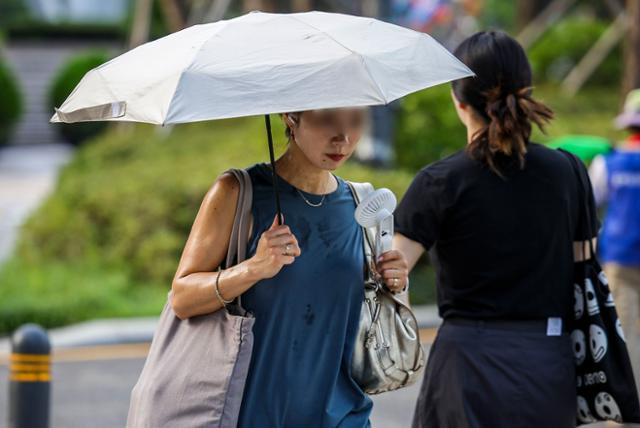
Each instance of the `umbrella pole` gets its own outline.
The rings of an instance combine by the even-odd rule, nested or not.
[[[278,218],[278,224],[281,225],[282,223],[282,217],[280,201],[279,193],[278,188],[278,178],[276,173],[276,169],[274,152],[272,135],[270,118],[269,114],[265,114],[265,122],[268,140],[271,167],[272,171],[272,178],[275,196],[276,203],[276,207]]]

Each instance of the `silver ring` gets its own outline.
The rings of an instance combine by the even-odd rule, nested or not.
[[[393,278],[393,283],[394,287],[397,286],[398,282],[398,278]]]
[[[285,247],[285,250],[284,255],[290,255],[292,247],[292,245],[291,244],[287,244]]]

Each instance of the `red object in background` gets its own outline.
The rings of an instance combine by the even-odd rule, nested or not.
[[[635,146],[640,146],[640,133],[638,133],[630,136],[625,140],[625,144],[627,145],[637,147]]]

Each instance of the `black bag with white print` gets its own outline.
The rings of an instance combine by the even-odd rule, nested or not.
[[[606,420],[612,420],[617,422],[636,423],[640,422],[640,406],[633,374],[624,336],[607,279],[596,258],[592,256],[588,260],[575,263],[574,282],[574,319],[570,326],[576,365],[577,389],[577,425]],[[591,190],[585,168],[578,164],[579,160],[571,154],[563,151],[572,163],[580,185],[581,214],[583,218],[581,223],[585,229],[583,236],[589,237],[594,235],[590,233],[592,212],[588,203]],[[594,255],[592,240],[588,239],[589,254]]]

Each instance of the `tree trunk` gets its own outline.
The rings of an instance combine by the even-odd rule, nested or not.
[[[516,0],[516,15],[517,29],[522,30],[542,12],[550,2],[550,0]]]
[[[243,0],[242,3],[244,12],[249,12],[255,10],[266,12],[275,12],[275,0]]]
[[[564,16],[566,12],[570,9],[577,0],[552,0],[541,12],[536,15],[534,19],[525,26],[518,34],[517,39],[526,50],[535,43],[535,42],[547,29]]]
[[[293,12],[305,12],[311,10],[312,10],[312,4],[310,0],[292,0],[291,3],[291,7]]]
[[[185,21],[181,10],[175,0],[160,0],[160,5],[161,9],[169,28],[170,32],[175,32],[180,30],[185,27]]]
[[[131,49],[147,42],[149,37],[149,32],[152,8],[152,0],[136,0],[132,25],[129,42],[129,49]]]
[[[629,32],[626,40],[624,52],[624,73],[622,89],[624,94],[628,93],[632,89],[640,88],[640,26],[637,24],[640,23],[640,0],[627,0],[626,3],[627,16],[631,25],[629,25]]]

